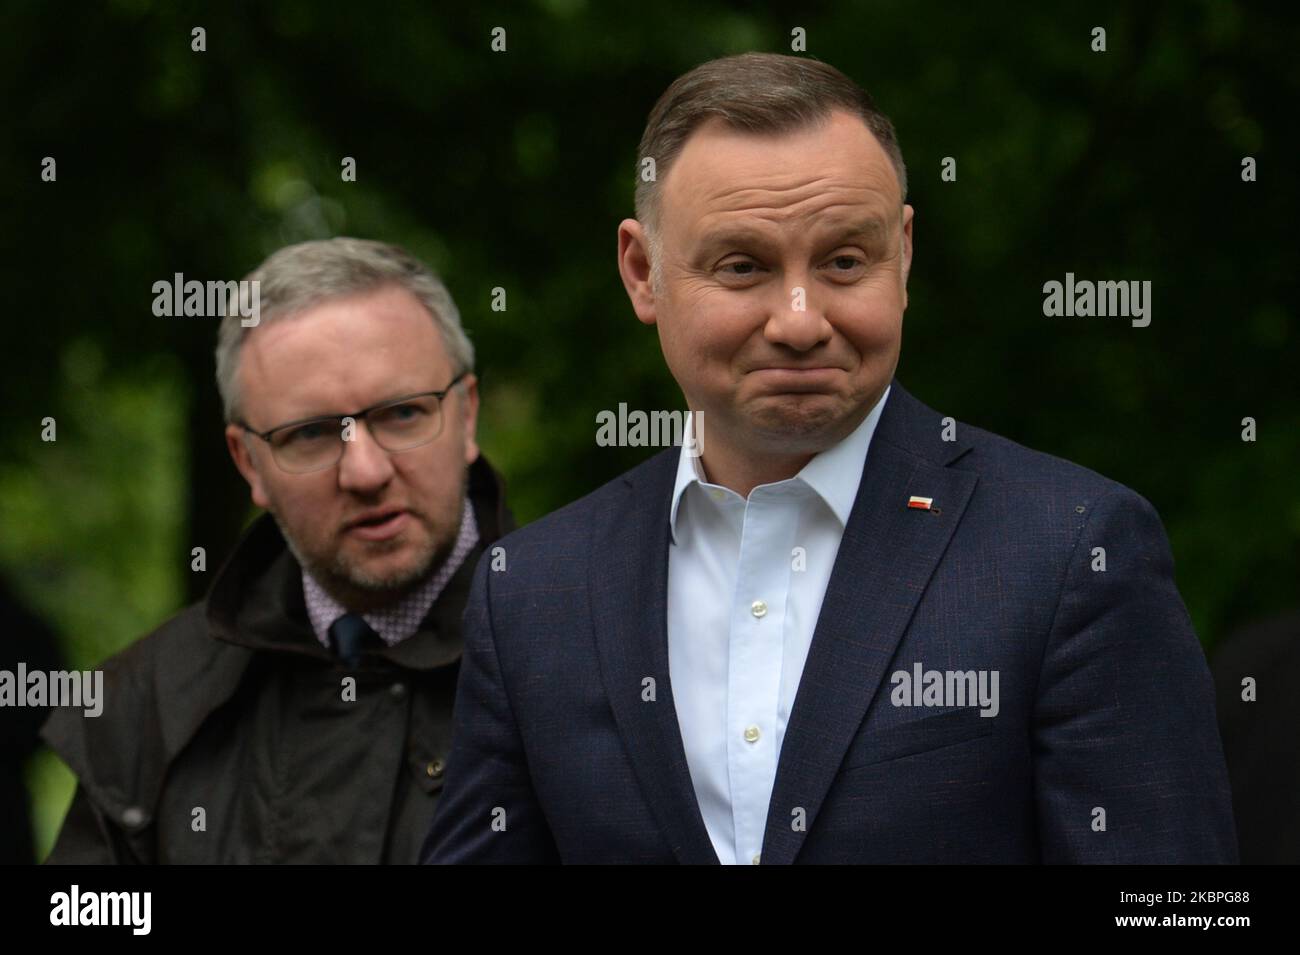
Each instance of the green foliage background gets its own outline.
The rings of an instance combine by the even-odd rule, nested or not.
[[[246,493],[224,451],[211,359],[215,328],[209,320],[154,318],[151,283],[173,276],[235,279],[286,242],[343,234],[397,241],[428,259],[447,279],[478,349],[483,392],[480,443],[509,480],[517,516],[528,522],[642,460],[644,450],[598,448],[593,439],[599,409],[681,407],[652,331],[634,320],[615,271],[615,225],[630,213],[635,147],[648,109],[672,78],[709,57],[750,50],[788,51],[792,27],[806,28],[809,52],[855,77],[896,121],[911,175],[916,247],[899,378],[931,407],[1124,481],[1157,505],[1172,539],[1180,587],[1207,646],[1241,622],[1295,603],[1300,567],[1300,413],[1294,112],[1300,89],[1293,7],[1212,2],[982,5],[899,2],[735,6],[705,1],[625,5],[563,0],[506,5],[247,3],[221,5],[123,0],[93,6],[6,2],[0,65],[7,128],[0,145],[6,251],[0,263],[8,298],[0,464],[0,571],[61,636],[69,666],[90,667],[202,593],[210,576],[189,572],[190,547],[204,545],[215,569],[250,515]],[[1115,319],[1044,319],[1041,284],[1065,275],[1153,281],[1153,324],[1144,330]],[[42,849],[49,845],[70,793],[68,772],[46,754],[30,770]],[[492,27],[507,28],[507,53],[488,50]],[[42,157],[57,158],[58,182],[40,182]],[[939,181],[942,157],[958,159],[957,182]],[[356,157],[358,182],[340,181],[342,157]],[[1242,157],[1258,160],[1259,181],[1241,182]],[[507,288],[508,311],[489,309],[492,287]],[[43,417],[57,419],[58,442],[39,440]],[[192,27],[207,29],[207,52],[190,51]],[[1092,27],[1107,28],[1107,52],[1090,50]],[[1258,442],[1240,440],[1244,416],[1258,420]]]

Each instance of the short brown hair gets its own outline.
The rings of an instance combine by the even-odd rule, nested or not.
[[[757,133],[779,133],[797,130],[825,119],[836,108],[860,117],[882,146],[894,166],[904,200],[907,192],[906,169],[892,122],[875,105],[868,93],[834,67],[813,59],[770,53],[747,53],[708,61],[674,80],[651,110],[638,150],[635,206],[637,219],[653,231],[657,224],[659,183],[693,131],[706,120],[716,116],[735,129]],[[641,173],[647,158],[654,159],[655,175],[649,182]]]

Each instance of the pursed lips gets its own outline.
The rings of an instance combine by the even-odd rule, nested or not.
[[[759,387],[777,393],[820,393],[833,386],[835,375],[844,369],[832,366],[764,366],[750,370],[748,374],[756,376]]]
[[[750,371],[771,371],[794,372],[805,372],[826,371],[841,370],[834,366],[761,366]]]

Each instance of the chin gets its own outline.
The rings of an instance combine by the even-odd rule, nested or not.
[[[404,541],[402,546],[395,546],[393,551],[368,559],[362,558],[343,561],[342,576],[358,589],[374,592],[397,591],[403,590],[421,582],[432,573],[437,555],[436,547],[418,547],[409,541]]]
[[[413,565],[388,568],[352,568],[344,577],[352,587],[362,591],[374,593],[384,593],[404,590],[420,582],[426,575],[422,568]]]
[[[840,400],[829,395],[810,395],[792,396],[784,395],[756,410],[750,417],[751,426],[758,432],[775,438],[783,437],[814,436],[835,428],[847,416]]]

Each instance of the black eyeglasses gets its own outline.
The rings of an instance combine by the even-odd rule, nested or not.
[[[440,435],[443,424],[441,405],[444,397],[469,373],[467,369],[458,374],[445,389],[398,397],[351,414],[320,416],[284,424],[260,433],[243,422],[235,422],[244,430],[266,442],[278,467],[289,473],[301,474],[331,468],[341,460],[346,442],[351,440],[357,421],[364,421],[376,443],[387,452],[402,452],[430,443]]]

